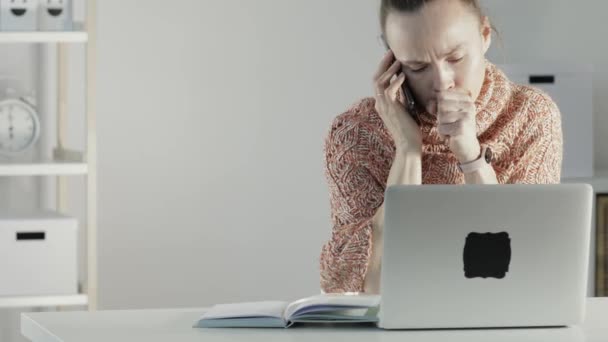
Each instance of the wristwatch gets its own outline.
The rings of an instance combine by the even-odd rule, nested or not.
[[[475,160],[462,164],[458,162],[458,166],[461,172],[465,173],[470,173],[476,171],[481,168],[492,163],[493,159],[493,153],[490,147],[486,145],[482,146],[480,157]]]

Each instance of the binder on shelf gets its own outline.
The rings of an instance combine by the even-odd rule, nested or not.
[[[37,31],[37,23],[38,19],[37,16],[39,0],[23,0],[19,1],[5,0],[0,0],[0,31]]]
[[[40,3],[38,11],[38,29],[41,31],[73,31],[73,4],[72,0],[40,0]]]

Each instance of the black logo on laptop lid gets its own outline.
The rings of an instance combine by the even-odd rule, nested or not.
[[[495,233],[476,233],[472,232],[467,236],[463,252],[464,272],[466,278],[474,278],[478,277],[485,278],[496,278],[501,279],[505,277],[509,269],[511,258],[511,251],[510,238],[507,232]]]

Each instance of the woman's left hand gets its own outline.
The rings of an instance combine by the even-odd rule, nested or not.
[[[427,110],[431,113],[436,113],[438,121],[438,132],[443,138],[447,138],[450,150],[454,153],[460,163],[466,163],[477,159],[481,153],[481,149],[479,141],[477,137],[476,118],[476,106],[469,91],[460,89],[451,89],[438,94],[436,103],[431,104]]]

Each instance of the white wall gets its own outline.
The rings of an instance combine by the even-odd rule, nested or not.
[[[333,116],[360,97],[369,94],[374,64],[383,51],[376,43],[376,3],[365,0],[268,1],[175,0],[168,11],[166,1],[117,1],[99,1],[99,86],[98,90],[100,299],[102,308],[113,308],[208,305],[216,302],[275,298],[293,299],[319,292],[318,258],[321,246],[330,233],[328,197],[322,169],[322,140]]]
[[[143,10],[136,1],[105,1],[100,3],[99,83],[100,233],[100,289],[103,308],[205,305],[219,301],[272,298],[292,298],[318,291],[318,251],[329,234],[329,212],[325,182],[322,176],[322,138],[332,117],[358,98],[371,94],[371,77],[382,51],[377,44],[377,1],[238,1],[180,1],[173,6],[183,10],[167,12],[163,1],[149,1]],[[601,42],[600,15],[608,6],[604,1],[588,1],[582,18],[580,4],[551,0],[514,3],[495,0],[483,2],[501,32],[504,47],[491,49],[489,58],[506,64],[544,61],[596,63],[597,165],[608,166],[608,157],[601,147],[608,124],[602,115],[602,91],[607,88],[603,47],[582,44],[584,34]]]
[[[370,95],[371,77],[382,51],[377,44],[377,1],[238,1],[177,1],[174,6],[183,10],[167,12],[163,1],[148,1],[143,9],[137,1],[104,1],[100,3],[99,84],[100,240],[100,289],[103,308],[205,305],[224,300],[291,298],[309,294],[318,290],[318,251],[329,232],[329,210],[322,170],[321,142],[330,119],[359,97]],[[605,72],[607,51],[602,45],[602,14],[608,7],[605,1],[589,1],[584,4],[550,0],[517,3],[495,0],[483,2],[502,35],[502,49],[496,43],[488,57],[504,64],[542,61],[595,63],[596,141],[597,166],[608,166],[608,154],[601,148],[608,124],[602,114],[606,104],[601,95],[608,85]],[[589,45],[583,37],[598,41],[597,46]]]
[[[169,9],[166,1],[104,0],[99,3],[98,86],[99,216],[99,288],[101,309],[194,306],[206,306],[217,302],[271,299],[292,299],[318,293],[318,257],[321,245],[330,235],[329,206],[326,185],[322,172],[322,140],[332,118],[357,99],[371,94],[371,78],[383,50],[376,42],[378,1],[360,0],[240,0],[173,0]],[[507,63],[554,61],[591,62],[595,64],[596,156],[599,167],[608,167],[608,152],[602,150],[608,123],[603,113],[608,103],[602,95],[608,87],[606,73],[608,50],[603,46],[604,18],[608,5],[605,1],[574,2],[561,0],[510,1],[488,0],[484,2],[503,37],[505,48],[490,50],[490,59]],[[71,181],[74,198],[70,205],[75,215],[82,215],[83,204],[82,180]],[[72,50],[76,70],[80,70],[82,50]],[[2,60],[19,60],[19,55],[3,56]],[[18,322],[16,313],[9,322],[12,327]],[[76,73],[72,88],[83,75]],[[72,112],[80,105],[75,97]]]

